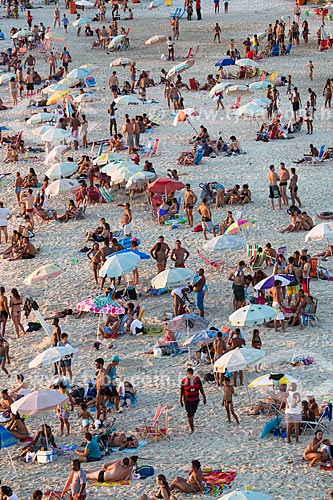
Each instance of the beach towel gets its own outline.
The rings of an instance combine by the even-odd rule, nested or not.
[[[145,441],[139,441],[139,444],[137,448],[128,448],[121,451],[123,452],[132,454],[136,451],[137,451],[147,444],[147,442]],[[118,448],[112,448],[112,452],[117,452],[119,451]]]
[[[217,497],[221,495],[226,493],[230,488],[230,484],[235,480],[237,473],[233,471],[224,472],[220,470],[206,471],[208,472],[203,471],[203,478],[207,485],[204,489],[204,495],[213,497]],[[183,493],[183,496],[190,497],[194,495],[198,495],[198,493]]]
[[[131,482],[130,480],[123,480],[119,481],[115,481],[110,483],[105,482],[101,483],[97,482],[99,481],[94,481],[90,483],[91,486],[104,487],[109,487],[124,486],[128,486],[132,483]]]

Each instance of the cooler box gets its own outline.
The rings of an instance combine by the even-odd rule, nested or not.
[[[36,456],[37,458],[37,462],[40,464],[46,464],[54,462],[56,459],[56,455],[54,455],[52,451],[45,450],[43,451],[41,450],[37,452]]]

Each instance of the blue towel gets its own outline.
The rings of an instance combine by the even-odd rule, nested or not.
[[[141,448],[147,444],[147,442],[143,441],[139,441],[139,444],[137,448],[129,448],[122,450],[122,452],[129,453],[133,454],[133,453]],[[119,451],[118,448],[112,448],[113,453],[114,452],[118,452]]]

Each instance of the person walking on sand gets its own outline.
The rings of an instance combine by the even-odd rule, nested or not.
[[[289,388],[287,392],[285,415],[287,427],[287,441],[290,445],[291,441],[291,430],[293,426],[295,430],[295,435],[296,443],[298,443],[299,438],[300,424],[302,417],[301,397],[297,390],[297,383],[291,383]]]
[[[58,7],[58,5],[57,4],[54,10],[54,29],[58,23],[58,25],[59,29],[60,27],[60,11]]]
[[[214,44],[217,39],[218,43],[220,43],[221,39],[220,41],[221,28],[218,23],[216,23],[213,29],[214,38],[213,40]]]
[[[202,19],[201,12],[201,0],[196,0],[196,4],[195,2],[196,8],[197,20],[201,20]]]
[[[283,305],[282,282],[279,280],[275,280],[273,286],[270,290],[270,294],[272,297],[272,307],[276,309],[276,317],[274,320],[274,328],[277,333],[277,325],[279,321],[282,329],[282,333],[285,333],[285,317],[283,311],[284,307]]]
[[[270,165],[269,170],[269,171],[266,178],[269,182],[269,196],[272,210],[275,210],[274,203],[274,199],[278,199],[279,210],[280,208],[280,211],[282,207],[281,204],[282,200],[281,199],[281,195],[277,182],[281,180],[280,179],[278,175],[275,171],[275,169],[274,165]]]
[[[191,435],[194,431],[194,417],[198,407],[201,393],[203,400],[204,405],[206,405],[206,396],[202,384],[200,377],[194,376],[194,372],[192,368],[188,368],[186,372],[186,377],[182,379],[181,383],[180,394],[180,406],[185,408],[187,414],[188,422],[190,430]]]
[[[308,71],[310,80],[313,81],[313,74],[314,66],[311,60],[310,60],[307,66]]]
[[[193,209],[197,201],[197,197],[193,191],[192,192],[190,184],[186,184],[186,189],[184,195],[184,206],[186,214],[188,221],[188,225],[193,228]]]
[[[223,397],[223,402],[222,404],[225,408],[227,415],[228,422],[231,423],[231,415],[233,416],[237,424],[239,425],[239,420],[234,410],[232,397],[233,398],[234,393],[234,388],[230,383],[230,379],[226,377],[224,377],[223,386],[224,384]]]
[[[214,237],[216,236],[216,233],[214,225],[212,222],[212,216],[211,211],[208,205],[208,201],[207,198],[203,198],[201,204],[198,209],[198,213],[199,213],[202,219],[202,223],[204,240],[207,240],[207,231],[211,231]]]

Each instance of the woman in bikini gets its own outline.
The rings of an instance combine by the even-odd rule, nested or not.
[[[6,325],[9,315],[8,301],[6,296],[5,295],[5,289],[4,287],[0,287],[0,326],[1,326],[0,330],[0,334],[3,338],[5,334],[5,329]]]
[[[169,485],[167,481],[165,476],[163,474],[159,474],[156,479],[156,482],[159,488],[157,492],[153,497],[149,497],[145,494],[143,494],[140,498],[140,500],[159,500],[157,499],[166,500],[171,500],[176,498],[171,494]]]
[[[11,315],[17,337],[18,339],[20,336],[20,329],[22,333],[22,334],[26,336],[26,333],[23,326],[21,322],[21,313],[22,299],[18,292],[19,291],[15,288],[14,287],[11,291],[10,301]]]
[[[99,251],[99,245],[98,243],[94,243],[92,249],[87,252],[87,256],[91,263],[92,268],[95,281],[96,284],[98,284],[98,273],[100,266],[100,262],[98,258],[98,256],[96,260],[96,255]]]
[[[10,363],[9,352],[9,346],[7,342],[7,341],[0,337],[0,366],[1,368],[7,376],[9,379],[10,375],[8,371],[5,366],[7,361],[8,365]],[[1,407],[0,410],[1,412]]]

